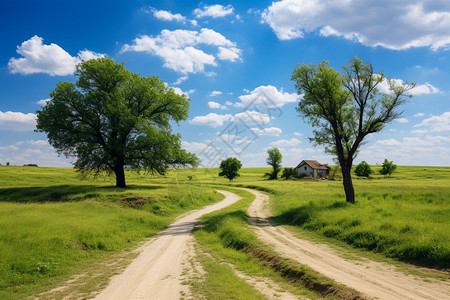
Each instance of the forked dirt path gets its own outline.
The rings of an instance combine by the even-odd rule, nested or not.
[[[265,219],[270,216],[269,203],[269,197],[263,193],[249,189],[245,189],[257,196],[249,208],[248,212],[254,224],[255,231],[260,238],[269,244],[273,245],[276,252],[286,257],[308,266],[327,277],[356,290],[362,293],[365,298],[376,299],[450,299],[450,283],[437,281],[427,282],[420,278],[396,271],[393,267],[385,263],[374,262],[369,260],[355,261],[345,259],[338,255],[336,251],[325,245],[315,243],[297,238],[288,230],[280,226],[273,226]]]
[[[184,265],[187,265],[192,251],[191,246],[195,237],[191,234],[197,218],[212,211],[219,210],[232,204],[238,201],[241,198],[235,194],[225,191],[217,191],[225,195],[225,199],[217,203],[189,213],[176,221],[165,230],[158,234],[151,240],[140,247],[140,254],[125,270],[122,274],[113,277],[109,285],[97,295],[95,299],[105,299],[109,300],[118,299],[122,300],[127,299],[179,299],[181,295],[187,293],[187,286],[182,284],[183,273]]]

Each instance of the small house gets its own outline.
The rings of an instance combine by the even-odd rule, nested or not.
[[[314,178],[318,178],[329,174],[329,168],[321,164],[315,160],[302,160],[297,166],[294,170],[294,174],[297,175],[304,174],[307,176],[311,176]]]

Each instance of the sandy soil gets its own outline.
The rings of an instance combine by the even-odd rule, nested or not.
[[[426,283],[423,279],[396,271],[394,267],[384,263],[374,262],[369,260],[355,261],[342,258],[336,251],[327,246],[296,238],[289,230],[279,226],[273,226],[265,219],[270,216],[269,203],[269,197],[261,192],[246,189],[257,197],[247,211],[253,219],[255,231],[262,240],[274,246],[275,251],[284,256],[309,266],[323,275],[363,293],[363,297],[379,299],[450,299],[450,283],[433,280]]]
[[[125,270],[122,274],[113,277],[110,283],[95,299],[105,299],[109,300],[116,299],[178,299],[183,295],[187,295],[189,291],[187,286],[182,284],[184,266],[189,265],[189,261],[192,257],[192,245],[194,238],[192,234],[192,230],[197,221],[195,220],[204,214],[221,209],[234,203],[240,199],[237,195],[226,191],[217,191],[227,196],[220,202],[192,212],[188,213],[168,227],[168,228],[140,247],[140,254]]]

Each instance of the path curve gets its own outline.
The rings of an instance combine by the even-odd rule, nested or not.
[[[366,298],[391,299],[437,299],[441,300],[450,299],[450,284],[436,281],[426,282],[422,279],[396,271],[393,267],[385,263],[374,262],[369,260],[357,261],[348,260],[339,256],[336,251],[325,245],[315,243],[297,238],[288,230],[280,226],[273,226],[265,219],[270,216],[269,197],[263,193],[250,189],[244,189],[257,196],[247,211],[249,216],[253,218],[254,224],[263,223],[265,226],[253,226],[259,238],[272,245],[277,253],[301,263],[309,266],[321,274],[338,282],[361,292]]]
[[[228,206],[242,199],[235,194],[230,192],[218,190],[218,192],[224,195],[225,199],[219,202],[191,212],[185,215],[173,223],[165,230],[158,234],[148,242],[141,246],[139,256],[126,268],[122,274],[113,277],[109,285],[97,295],[95,299],[119,300],[132,299],[179,299],[182,292],[187,293],[187,287],[181,283],[182,279],[183,265],[188,263],[192,250],[193,237],[192,232],[194,226],[197,222],[196,219],[203,215]]]

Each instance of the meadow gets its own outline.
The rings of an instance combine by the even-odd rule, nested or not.
[[[69,168],[53,168],[0,166],[0,244],[0,299],[18,299],[43,291],[74,274],[105,259],[115,253],[136,247],[138,243],[163,229],[182,213],[220,200],[223,196],[210,189],[204,189],[196,185],[174,179],[127,172],[129,188],[116,190],[112,179],[82,180],[74,170]]]
[[[239,178],[230,185],[255,188],[270,193],[273,217],[278,224],[290,225],[295,229],[305,232],[313,232],[332,241],[339,240],[357,248],[379,253],[385,256],[407,262],[431,267],[450,268],[450,167],[431,167],[399,166],[392,176],[386,178],[381,175],[373,175],[370,179],[354,178],[354,185],[356,193],[356,205],[345,203],[345,195],[343,190],[342,181],[301,179],[302,180],[265,180],[262,175],[270,169],[258,168],[243,169]],[[372,166],[376,173],[380,166]],[[221,184],[227,184],[224,179]]]
[[[115,253],[131,251],[142,241],[164,228],[184,212],[218,201],[223,197],[213,189],[233,189],[237,187],[251,187],[270,194],[274,222],[290,226],[295,231],[319,237],[330,243],[346,243],[353,247],[377,253],[383,256],[430,267],[445,268],[450,267],[450,167],[421,167],[399,166],[389,179],[377,174],[369,179],[354,178],[356,205],[346,204],[341,181],[303,179],[299,180],[266,180],[263,176],[269,168],[243,168],[241,175],[232,182],[217,176],[219,169],[203,169],[172,171],[165,177],[127,172],[127,189],[116,189],[111,178],[81,180],[79,175],[71,168],[53,168],[0,166],[0,250],[0,299],[22,298],[46,290],[93,265],[105,260]],[[229,258],[240,268],[254,274],[276,278],[280,275],[241,251],[248,245],[260,247],[252,233],[246,229],[247,219],[245,209],[252,200],[243,193],[244,200],[226,210],[203,217],[206,227],[194,233],[203,248],[216,253],[216,257]],[[237,278],[231,280],[231,275],[211,277],[208,281],[193,283],[194,289],[204,296],[225,292],[234,286],[242,285]],[[221,269],[227,275],[232,271],[206,257],[203,261],[206,271],[214,275]],[[236,299],[244,297],[246,288],[236,288],[236,293],[242,292]],[[299,288],[298,294],[312,293]]]

